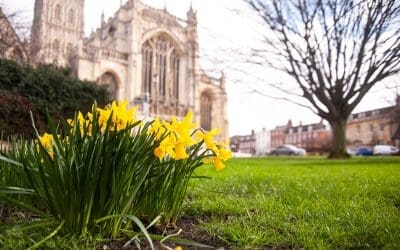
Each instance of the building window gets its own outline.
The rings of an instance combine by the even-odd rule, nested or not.
[[[60,44],[59,40],[55,39],[53,42],[52,47],[53,51],[56,53],[58,52],[60,48]]]
[[[156,54],[155,52],[157,67],[156,65],[157,73],[158,92],[158,96],[165,97],[166,93],[166,79],[167,73],[166,75],[167,64],[166,66],[167,60],[167,56],[168,42],[162,37],[160,37],[156,42]]]
[[[142,51],[142,64],[143,62],[142,71],[142,79],[143,93],[146,95],[150,96],[151,94],[152,75],[153,67],[152,69],[153,57],[153,52],[152,48],[149,43],[150,42],[146,42],[143,46]]]
[[[71,56],[73,52],[73,47],[71,43],[68,43],[67,46],[66,50],[66,54],[69,56]]]
[[[380,129],[383,133],[385,127],[386,126],[382,123],[381,125],[380,123]]]
[[[24,57],[22,51],[18,48],[14,48],[13,51],[12,55],[14,60],[18,63],[23,63],[24,59]]]
[[[117,80],[113,73],[107,72],[103,74],[100,79],[100,85],[106,85],[110,98],[113,100],[117,99],[116,93],[117,87]]]
[[[55,20],[60,21],[61,21],[61,8],[60,4],[57,4],[55,8],[54,14],[55,16]]]
[[[361,128],[359,124],[356,126],[356,133],[359,135],[361,132]]]
[[[75,24],[74,23],[74,10],[72,9],[70,9],[68,13],[68,23],[71,25]]]
[[[179,100],[179,75],[180,59],[178,55],[175,50],[174,50],[171,56],[170,62],[172,75],[173,75],[173,80],[172,78],[173,83],[172,90],[172,94],[173,98],[177,101]]]
[[[156,94],[158,98],[164,99],[168,95],[173,99],[179,100],[179,87],[180,81],[179,77],[180,73],[180,54],[171,40],[164,34],[157,36],[150,39],[142,46],[142,84],[144,93],[148,93],[153,96]],[[152,93],[152,82],[156,83],[157,93]]]
[[[212,99],[209,93],[202,93],[200,100],[200,104],[201,126],[204,130],[211,130],[211,126],[212,108]]]
[[[375,125],[371,124],[369,126],[369,130],[372,134],[374,131],[374,126]]]

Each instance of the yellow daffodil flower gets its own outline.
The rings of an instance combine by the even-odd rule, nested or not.
[[[214,136],[219,134],[220,133],[220,129],[212,129],[211,131],[205,132],[203,133],[199,131],[195,133],[196,139],[202,141],[200,140],[204,140],[204,141],[206,148],[211,150],[216,153],[218,150],[218,148],[215,142],[214,141]]]
[[[166,131],[165,127],[162,125],[158,117],[156,117],[148,131],[149,134],[153,134],[154,133],[157,140],[159,140],[161,137]]]
[[[185,146],[183,143],[177,143],[175,146],[175,160],[179,160],[188,158],[188,154],[186,153]]]
[[[167,153],[171,158],[175,159],[175,151],[174,149],[176,144],[176,140],[174,136],[168,136],[160,143],[159,147],[156,148],[153,153],[157,158],[161,159],[165,157]]]
[[[47,152],[53,160],[54,155],[53,150],[53,148],[54,138],[52,134],[44,133],[43,135],[38,138],[41,145],[45,148]],[[38,146],[37,144],[37,149],[39,150]]]
[[[232,152],[228,149],[224,148],[220,148],[218,154],[219,158],[225,161],[231,158],[232,158]]]
[[[43,147],[47,149],[51,149],[52,148],[54,139],[52,134],[44,133],[43,135],[39,137],[39,140]]]

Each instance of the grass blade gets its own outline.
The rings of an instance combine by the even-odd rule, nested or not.
[[[60,225],[50,234],[46,237],[32,246],[33,247],[28,248],[28,250],[35,249],[39,247],[45,242],[51,238],[59,232],[62,228],[64,224],[64,221],[62,221]]]

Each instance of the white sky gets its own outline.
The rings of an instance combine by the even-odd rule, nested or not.
[[[239,134],[249,134],[253,128],[256,132],[264,128],[271,129],[278,125],[283,125],[291,118],[295,125],[302,121],[303,124],[314,122],[318,122],[320,118],[307,109],[281,100],[271,99],[251,92],[253,86],[263,86],[263,91],[268,94],[275,92],[265,87],[267,83],[281,78],[280,73],[253,67],[240,63],[240,51],[244,51],[248,48],[259,42],[256,30],[246,17],[233,10],[244,10],[245,5],[238,0],[142,0],[147,4],[161,9],[166,5],[168,11],[178,17],[185,18],[191,2],[195,10],[197,10],[199,39],[201,54],[201,64],[204,69],[218,75],[220,71],[224,70],[227,81],[229,131],[231,136]],[[86,34],[99,27],[101,14],[104,10],[106,18],[111,17],[120,6],[120,0],[85,0],[85,30]],[[33,18],[34,0],[0,0],[0,6],[4,7],[6,12],[11,13],[17,12],[19,19],[29,28]],[[361,103],[355,111],[361,111],[388,106],[393,103],[394,91],[388,92],[376,88],[371,91]]]

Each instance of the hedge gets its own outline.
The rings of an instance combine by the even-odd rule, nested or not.
[[[53,65],[39,65],[35,67],[28,65],[23,65],[7,59],[0,59],[0,131],[3,135],[3,138],[11,135],[18,134],[31,139],[35,134],[32,124],[30,114],[30,110],[34,115],[34,119],[40,133],[46,129],[46,111],[54,119],[73,117],[75,111],[78,110],[85,112],[89,111],[94,100],[101,106],[109,102],[109,96],[107,92],[106,87],[97,85],[92,82],[82,81],[75,77],[71,69],[57,67]]]

